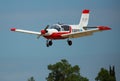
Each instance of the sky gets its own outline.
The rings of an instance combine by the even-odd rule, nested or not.
[[[119,81],[120,79],[120,42],[119,44],[120,38],[120,31],[119,33],[120,27],[120,4],[119,6],[120,2],[119,0],[0,0],[0,81],[26,81],[32,76],[34,77],[36,81],[46,81],[46,79],[45,79],[48,75],[50,71],[48,71],[47,67],[49,64],[53,64],[60,61],[62,59],[66,59],[72,66],[77,65],[79,65],[80,69],[80,74],[85,77],[87,77],[90,81],[94,81],[95,78],[102,67],[108,70],[110,65],[114,65],[115,66],[116,76],[117,81]],[[45,46],[47,40],[42,37],[38,40],[36,35],[32,35],[20,33],[12,32],[9,30],[13,27],[35,31],[40,31],[40,30],[45,28],[47,24],[51,25],[59,22],[67,24],[78,24],[81,16],[81,13],[83,9],[89,9],[90,11],[90,15],[89,26],[102,26],[100,25],[108,26],[112,28],[112,29],[113,30],[94,33],[94,35],[86,37],[82,37],[77,39],[72,39],[73,43],[73,45],[72,46],[68,46],[66,40],[59,40],[53,41],[54,45],[48,48]]]

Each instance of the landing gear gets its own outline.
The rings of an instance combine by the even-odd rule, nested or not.
[[[46,45],[47,47],[52,46],[53,43],[52,40],[48,40],[50,39],[46,40]],[[68,39],[67,42],[70,47],[72,45],[72,41]]]
[[[47,39],[46,44],[47,47],[52,46],[53,43],[51,39],[50,41],[48,40]]]
[[[67,42],[70,47],[72,45],[72,41],[68,39]]]

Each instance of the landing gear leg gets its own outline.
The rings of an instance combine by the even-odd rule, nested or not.
[[[49,47],[49,40],[46,41],[46,46]]]
[[[51,39],[50,41],[48,40],[47,39],[46,44],[47,47],[52,46],[53,43]]]
[[[72,45],[72,41],[68,39],[67,42],[70,47]]]

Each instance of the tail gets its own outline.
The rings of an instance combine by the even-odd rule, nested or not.
[[[88,25],[89,17],[89,10],[86,10],[86,9],[82,11],[82,15],[79,23],[79,28],[83,30],[85,29],[82,27],[86,27]]]

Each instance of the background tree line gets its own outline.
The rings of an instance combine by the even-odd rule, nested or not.
[[[47,78],[46,76],[46,80],[49,81],[89,81],[89,79],[85,77],[83,77],[80,73],[80,67],[78,65],[72,66],[66,59],[62,59],[61,61],[54,64],[49,64],[48,66],[48,70],[50,70],[50,72],[48,76]],[[113,70],[112,70],[110,66],[110,70],[111,70],[110,72],[107,70],[103,68],[101,68],[101,69],[98,73],[97,77],[94,79],[97,81],[116,81],[115,76],[115,71],[113,71],[115,69],[113,67]],[[28,81],[35,81],[34,77],[33,76],[29,78]]]

